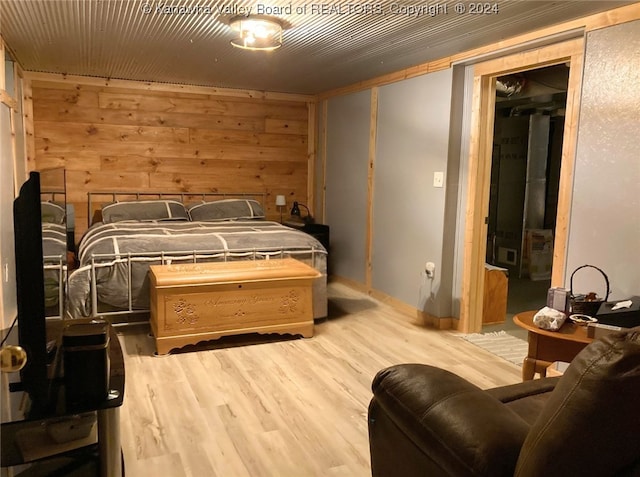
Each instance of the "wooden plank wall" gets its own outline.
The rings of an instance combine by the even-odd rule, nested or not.
[[[267,192],[265,208],[269,219],[279,220],[280,214],[275,205],[275,195],[285,194],[289,206],[295,199],[306,203],[308,195],[308,154],[309,122],[308,104],[304,98],[282,95],[276,97],[229,94],[217,89],[208,94],[204,88],[194,88],[194,92],[163,91],[157,87],[150,91],[135,85],[127,89],[120,81],[116,87],[92,83],[49,81],[40,77],[31,81],[35,157],[30,158],[29,169],[66,168],[68,201],[74,205],[76,216],[76,242],[87,227],[87,191],[237,192]]]

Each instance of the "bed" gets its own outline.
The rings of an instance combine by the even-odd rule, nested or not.
[[[64,204],[51,201],[42,201],[41,207],[44,276],[45,290],[45,313],[47,317],[61,318],[64,314],[64,287],[60,285],[65,283],[67,270],[66,257],[67,250],[65,216],[65,208]]]
[[[118,200],[117,193],[112,193],[114,200],[102,205],[98,213],[92,212],[95,197],[89,197],[90,216],[100,219],[88,228],[77,247],[79,267],[70,274],[68,282],[68,312],[71,317],[108,317],[112,323],[122,323],[147,321],[149,311],[149,266],[163,264],[239,260],[261,260],[290,257],[303,261],[322,273],[313,285],[313,301],[314,319],[327,316],[326,272],[327,251],[315,238],[305,233],[265,219],[263,208],[263,194],[190,194],[168,199],[162,194],[153,194],[154,198],[145,197],[152,194],[137,194],[134,200]],[[261,196],[262,201],[252,197]]]

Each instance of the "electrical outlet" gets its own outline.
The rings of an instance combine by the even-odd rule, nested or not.
[[[428,278],[432,278],[434,277],[435,269],[435,264],[432,262],[426,262],[425,267],[425,272]]]
[[[442,188],[444,184],[444,172],[438,171],[439,172],[434,172],[433,182],[433,186],[437,188]]]

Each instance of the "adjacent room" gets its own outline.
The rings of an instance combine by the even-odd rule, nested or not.
[[[640,342],[632,328],[640,325],[640,268],[634,254],[640,239],[639,167],[636,136],[640,123],[640,3],[620,1],[404,3],[385,1],[373,4],[186,0],[0,0],[0,248],[2,477],[48,475],[147,476],[301,476],[632,475],[640,469],[640,448],[631,437],[640,424],[631,396],[640,391]],[[602,452],[567,454],[555,444],[583,438],[588,433]]]

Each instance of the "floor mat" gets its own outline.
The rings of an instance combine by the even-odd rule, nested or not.
[[[515,337],[503,331],[497,332],[493,332],[481,334],[470,334],[462,336],[462,338],[506,360],[519,366],[522,366],[523,361],[527,354],[528,342]]]

